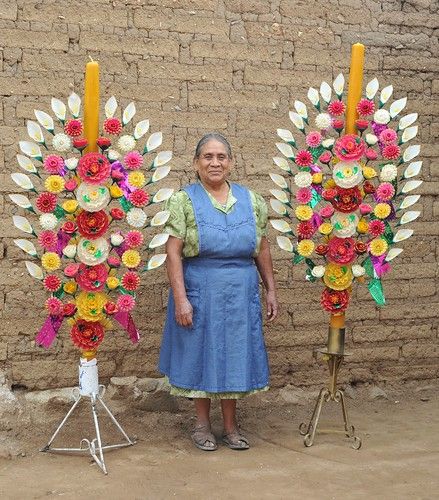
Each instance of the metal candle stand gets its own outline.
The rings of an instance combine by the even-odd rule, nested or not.
[[[337,376],[342,363],[345,356],[351,355],[344,351],[345,328],[330,326],[329,328],[327,348],[318,349],[327,359],[330,375],[329,386],[320,390],[311,418],[308,424],[304,422],[300,424],[299,429],[300,434],[304,436],[304,444],[307,448],[313,445],[323,404],[332,401],[337,403],[341,403],[344,425],[344,431],[340,431],[333,429],[325,431],[327,432],[342,432],[348,437],[352,439],[352,447],[357,450],[361,447],[362,443],[361,439],[356,435],[354,426],[350,424],[347,412],[344,395],[342,390],[337,388]]]
[[[39,450],[43,452],[60,453],[89,453],[100,468],[106,475],[107,473],[103,451],[107,450],[125,447],[134,445],[136,441],[129,438],[126,433],[102,399],[106,388],[98,383],[98,375],[96,359],[88,360],[81,357],[79,368],[79,387],[75,387],[72,391],[74,402],[72,406],[67,413],[45,447]],[[86,438],[81,439],[79,448],[68,447],[60,448],[51,447],[56,437],[83,398],[89,398],[96,435],[94,439],[90,440]],[[103,445],[99,426],[98,413],[98,403],[100,404],[125,439],[125,442],[111,445]]]

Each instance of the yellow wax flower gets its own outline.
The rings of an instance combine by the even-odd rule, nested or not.
[[[325,182],[324,187],[326,189],[332,188],[336,186],[334,179],[330,178]]]
[[[70,280],[65,283],[63,287],[64,292],[68,293],[69,294],[73,294],[75,293],[77,289],[77,285],[75,281]]]
[[[106,284],[108,288],[112,290],[118,287],[120,282],[119,280],[120,279],[115,276],[109,276],[106,281]]]
[[[320,171],[319,173],[314,173],[312,176],[312,182],[315,184],[321,184],[323,179],[323,175]]]
[[[374,211],[374,213],[376,217],[380,219],[384,219],[388,217],[390,215],[391,209],[390,205],[386,203],[379,203],[375,206]]]
[[[67,212],[71,214],[75,212],[78,206],[78,204],[77,200],[67,200],[62,204],[62,208]]]
[[[46,179],[45,183],[45,187],[49,192],[54,193],[59,193],[63,191],[65,186],[65,182],[63,178],[59,175],[51,175]]]
[[[337,290],[344,290],[350,287],[352,283],[353,277],[352,271],[350,266],[341,266],[337,264],[333,263],[328,263],[325,270],[325,274],[323,280],[326,286],[332,289]]]
[[[320,225],[318,229],[320,233],[324,235],[328,235],[332,232],[333,228],[332,224],[325,222]]]
[[[79,317],[88,321],[101,321],[104,317],[103,308],[108,299],[104,293],[98,292],[91,292],[83,291],[76,297],[76,302],[78,309],[78,315]]]
[[[42,266],[48,271],[53,271],[59,269],[59,268],[61,264],[61,260],[59,256],[54,252],[47,252],[42,255],[41,260]]]
[[[145,182],[145,177],[143,173],[142,172],[137,170],[137,171],[130,172],[128,176],[128,182],[131,186],[140,188],[144,186],[146,181]]]
[[[295,210],[295,214],[298,220],[305,221],[310,219],[313,215],[313,210],[307,205],[298,205]]]
[[[300,241],[297,246],[297,251],[300,255],[304,257],[308,257],[313,253],[315,245],[313,241],[312,240],[304,239],[304,240]]]
[[[366,179],[371,179],[377,176],[377,173],[374,168],[365,166],[363,169],[363,175],[365,178]]]
[[[361,234],[364,234],[368,232],[368,223],[365,218],[361,218],[357,226],[357,232]]]
[[[115,184],[109,188],[111,197],[114,198],[119,198],[123,196],[123,192],[121,188]]]
[[[387,243],[384,239],[378,238],[375,239],[373,239],[370,243],[370,253],[374,256],[379,256],[383,254],[387,251],[388,247]]]
[[[123,254],[121,259],[125,266],[129,268],[135,268],[140,264],[141,258],[139,252],[135,250],[128,250],[123,253]]]

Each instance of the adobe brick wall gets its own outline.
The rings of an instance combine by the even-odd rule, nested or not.
[[[17,140],[25,137],[25,119],[33,119],[33,108],[49,111],[51,95],[65,100],[72,89],[82,94],[84,65],[90,55],[101,62],[103,96],[115,95],[125,104],[134,99],[140,116],[150,118],[152,131],[163,130],[166,148],[174,151],[173,171],[168,184],[177,188],[192,178],[190,160],[197,138],[215,128],[229,137],[238,160],[234,177],[269,198],[271,157],[277,155],[275,130],[279,127],[292,129],[287,114],[295,99],[305,100],[308,86],[331,80],[342,70],[347,76],[351,43],[361,41],[367,45],[366,81],[377,75],[382,84],[393,84],[396,97],[409,96],[408,111],[420,114],[423,167],[423,219],[413,224],[416,236],[404,243],[404,253],[396,260],[392,273],[383,280],[388,304],[381,310],[375,307],[365,288],[356,288],[348,317],[348,346],[353,353],[341,377],[352,382],[438,378],[439,372],[438,321],[438,252],[439,180],[437,139],[439,135],[438,4],[429,0],[329,0],[314,2],[283,0],[39,0],[0,1],[0,229],[1,239],[0,308],[0,370],[6,370],[12,383],[35,389],[76,384],[77,353],[65,328],[53,348],[48,351],[35,347],[33,339],[44,318],[43,305],[45,295],[39,284],[28,276],[23,264],[23,255],[11,242],[18,234],[9,219],[14,210],[5,195],[16,190],[8,174],[16,169]],[[315,385],[326,379],[325,366],[312,356],[312,349],[325,343],[328,319],[318,305],[321,287],[303,282],[304,268],[291,268],[284,254],[273,245],[281,306],[280,320],[266,331],[274,384]],[[110,332],[98,352],[101,378],[117,375],[154,376],[168,290],[164,270],[145,276],[135,317],[143,333],[140,345],[132,346],[122,332]]]

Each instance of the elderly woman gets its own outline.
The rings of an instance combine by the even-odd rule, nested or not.
[[[246,395],[268,389],[269,369],[262,331],[262,319],[259,289],[258,269],[266,290],[267,320],[274,321],[278,310],[270,249],[266,236],[267,208],[261,196],[238,184],[232,184],[227,181],[233,162],[230,143],[219,133],[211,133],[204,136],[197,145],[193,162],[199,182],[189,185],[172,196],[167,205],[171,213],[166,229],[170,236],[167,245],[167,270],[171,287],[160,357],[159,368],[170,380],[171,394],[194,398],[197,419],[192,438],[195,445],[202,450],[209,451],[217,449],[216,439],[211,430],[210,415],[211,399],[220,399],[224,426],[223,441],[232,449],[249,449],[248,441],[240,432],[236,417],[236,400]]]

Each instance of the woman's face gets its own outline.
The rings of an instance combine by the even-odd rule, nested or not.
[[[202,183],[210,185],[220,185],[224,183],[230,171],[233,161],[228,155],[226,146],[222,143],[213,139],[205,144],[202,148],[199,157],[194,160],[194,167],[198,174]]]

